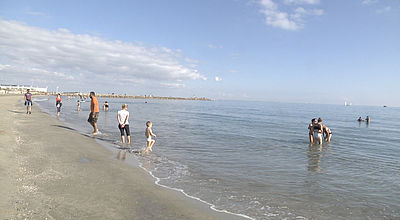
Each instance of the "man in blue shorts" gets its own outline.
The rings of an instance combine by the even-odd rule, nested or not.
[[[30,89],[27,89],[27,92],[24,94],[25,104],[27,106],[27,110],[26,114],[31,114],[32,104],[32,94],[30,93]]]

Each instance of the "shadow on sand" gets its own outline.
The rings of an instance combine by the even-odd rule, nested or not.
[[[10,112],[21,114],[25,114],[27,112],[13,110],[7,110]]]
[[[50,125],[52,126],[61,128],[70,130],[74,131],[78,131],[77,130],[66,126],[60,125]]]

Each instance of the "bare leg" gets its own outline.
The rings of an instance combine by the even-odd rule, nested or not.
[[[330,142],[332,135],[333,134],[328,134],[327,141]]]
[[[121,135],[121,139],[122,143],[125,143],[125,136],[123,135]]]
[[[314,140],[313,134],[309,134],[309,138],[311,144],[312,142],[313,144]]]
[[[319,135],[319,144],[322,145],[323,138],[322,135]]]
[[[147,141],[147,145],[146,148],[143,153],[148,153],[149,150],[151,145],[151,141]]]
[[[98,133],[97,123],[95,122],[93,122],[94,133],[93,131],[93,133],[94,135]]]
[[[131,142],[130,136],[127,136],[127,141],[129,145]]]
[[[152,148],[155,142],[155,140],[151,140],[150,145],[149,151],[150,150],[152,153]]]

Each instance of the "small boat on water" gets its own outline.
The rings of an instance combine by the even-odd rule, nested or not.
[[[351,103],[347,103],[345,100],[344,105],[345,106],[351,106],[353,104]]]

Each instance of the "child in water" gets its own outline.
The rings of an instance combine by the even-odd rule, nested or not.
[[[152,152],[152,148],[155,142],[155,140],[152,140],[152,136],[156,137],[157,136],[153,133],[151,127],[152,129],[152,122],[148,121],[147,120],[146,125],[147,127],[145,132],[145,136],[147,141],[147,145],[145,151],[144,149],[144,153],[147,153],[148,151]]]

